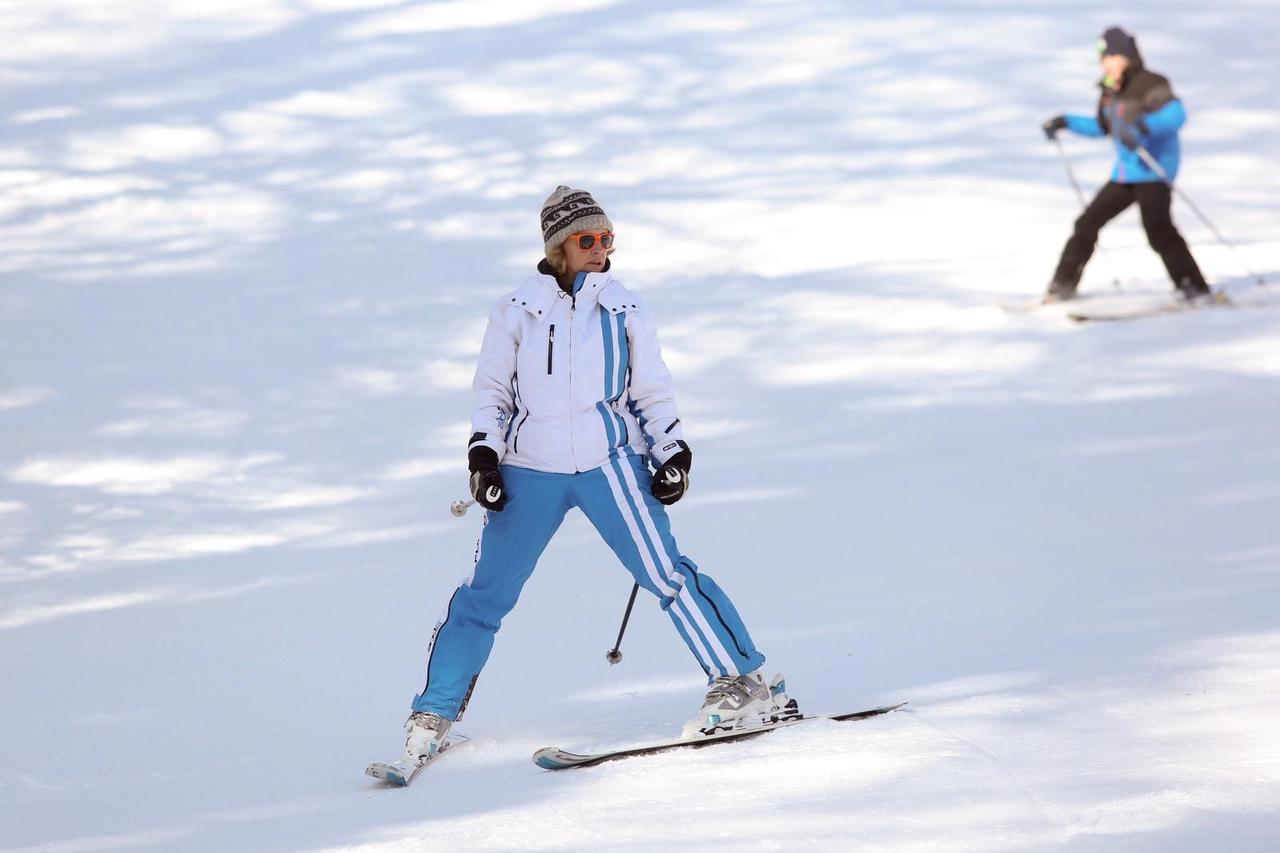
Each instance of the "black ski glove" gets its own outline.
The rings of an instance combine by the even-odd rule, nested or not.
[[[691,467],[691,451],[685,442],[679,441],[681,449],[664,463],[654,475],[651,491],[654,497],[664,505],[672,505],[683,497],[688,487],[688,473]]]
[[[488,446],[473,446],[468,453],[468,467],[471,473],[470,480],[470,491],[476,502],[486,509],[497,512],[502,511],[507,500],[507,495],[499,466],[499,462],[496,452]]]
[[[1042,124],[1042,129],[1047,139],[1053,141],[1056,137],[1057,132],[1068,127],[1068,123],[1065,115],[1058,115],[1046,121]]]

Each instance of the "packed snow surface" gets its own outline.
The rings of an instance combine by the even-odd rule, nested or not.
[[[286,0],[178,2],[44,0],[0,11],[0,744],[0,847],[6,851],[997,850],[1275,850],[1280,820],[1280,308],[1252,307],[1280,297],[1280,60],[1273,2],[1149,3],[1123,11],[1102,1],[945,3]],[[691,493],[671,513],[682,548],[731,593],[760,646],[807,710],[836,712],[909,699],[907,710],[864,722],[809,724],[741,743],[548,774],[529,761],[537,747],[594,750],[669,737],[700,703],[704,678],[651,598],[638,604],[616,668],[605,663],[631,583],[580,514],[570,516],[509,618],[458,730],[474,739],[403,790],[382,789],[361,775],[367,762],[395,758],[429,633],[452,588],[469,572],[480,513],[453,519],[447,504],[463,494],[470,378],[489,306],[539,259],[538,207],[557,183],[590,188],[617,225],[614,269],[656,312],[695,458]],[[1208,277],[1242,305],[1126,323],[1073,325],[1061,310],[1009,312],[1043,290],[1078,205],[1041,120],[1094,109],[1096,34],[1116,22],[1135,30],[1150,66],[1171,77],[1190,114],[1180,186],[1238,248],[1225,247],[1182,201],[1174,212]],[[1081,289],[1095,302],[1163,299],[1169,288],[1132,211],[1110,226]],[[1088,192],[1110,172],[1109,142],[1064,140]]]

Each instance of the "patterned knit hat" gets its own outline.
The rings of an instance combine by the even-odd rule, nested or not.
[[[544,202],[541,215],[541,224],[545,251],[549,251],[562,244],[569,234],[585,231],[613,231],[613,226],[607,215],[587,191],[574,189],[561,184]]]

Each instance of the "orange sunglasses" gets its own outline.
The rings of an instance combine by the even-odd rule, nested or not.
[[[568,240],[576,240],[578,247],[583,250],[589,250],[594,247],[596,240],[599,239],[601,245],[605,250],[609,249],[613,246],[614,236],[611,232],[605,232],[597,234],[586,232],[582,233],[569,235]]]

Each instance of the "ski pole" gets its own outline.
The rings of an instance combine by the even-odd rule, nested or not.
[[[1250,277],[1254,278],[1259,286],[1267,285],[1265,279],[1254,272],[1245,261],[1242,254],[1236,246],[1224,237],[1214,225],[1186,194],[1177,188],[1161,165],[1144,146],[1136,146],[1136,152],[1148,167],[1192,210],[1220,241],[1234,252],[1242,267]]]
[[[1087,209],[1087,202],[1083,190],[1075,175],[1071,162],[1061,141],[1055,134],[1052,138],[1065,169],[1069,180],[1078,198],[1082,209]],[[1112,282],[1117,290],[1122,289],[1120,279],[1114,272],[1115,267],[1107,251],[1100,242],[1096,244],[1098,249],[1104,258],[1104,262],[1112,275]]]
[[[632,585],[633,586],[624,614],[620,629],[614,647],[606,653],[606,658],[611,665],[615,665],[621,661],[622,657],[620,650],[620,644],[628,622],[639,588],[638,583]]]

